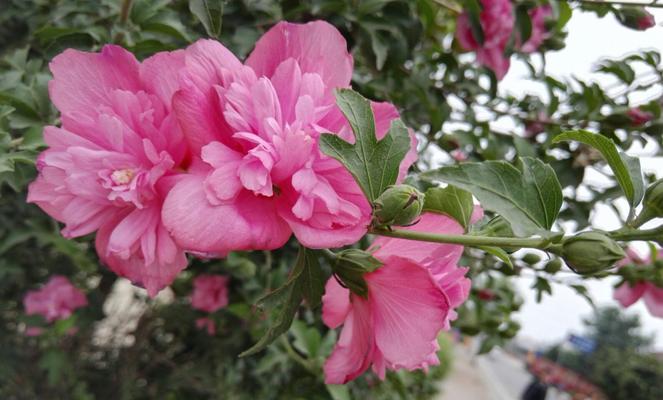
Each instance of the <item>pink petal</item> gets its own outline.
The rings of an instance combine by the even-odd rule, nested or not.
[[[377,270],[365,276],[369,287],[369,303],[373,315],[376,343],[385,359],[392,368],[402,368],[412,369],[420,367],[429,359],[430,355],[436,351],[436,347],[433,343],[444,324],[449,308],[449,302],[444,293],[426,269],[406,259],[394,256],[384,260],[385,265]]]
[[[120,89],[132,91],[137,91],[141,89],[138,73],[138,62],[131,53],[118,46],[112,45],[105,45],[100,53],[91,53],[68,49],[54,58],[49,65],[50,69],[54,76],[53,80],[49,82],[49,90],[50,98],[62,114],[77,113],[95,118],[97,106],[104,104],[109,104],[109,95],[113,89]]]
[[[173,95],[179,88],[179,74],[185,65],[185,50],[178,50],[170,52],[159,52],[144,60],[139,67],[140,78],[143,85],[150,92],[156,94],[164,105],[169,109],[171,108],[171,100]]]
[[[273,27],[259,39],[253,51],[246,61],[246,65],[251,66],[258,76],[272,77],[281,63],[291,58],[296,60],[302,72],[311,72],[319,74],[322,78],[328,91],[338,87],[348,87],[352,75],[353,61],[352,56],[348,53],[346,41],[337,29],[325,21],[316,21],[303,24],[297,24],[285,22],[280,22]]]
[[[632,286],[627,282],[625,282],[615,290],[613,294],[613,298],[619,302],[623,307],[628,307],[635,303],[642,297],[647,287],[645,283],[640,282]]]
[[[325,384],[344,384],[362,374],[370,365],[375,347],[373,337],[371,316],[368,301],[355,297],[353,301],[353,306],[347,316],[340,337],[331,354],[324,364]]]
[[[646,284],[648,286],[643,296],[644,301],[647,308],[652,315],[663,319],[663,288],[658,287],[651,283]]]
[[[322,320],[331,330],[343,324],[351,308],[350,297],[350,291],[346,288],[342,287],[334,277],[331,277],[327,282],[325,286],[325,292],[322,298]]]

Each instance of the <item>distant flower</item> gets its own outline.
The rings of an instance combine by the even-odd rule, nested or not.
[[[366,234],[371,215],[371,207],[354,179],[341,163],[321,153],[318,147],[320,133],[332,132],[347,140],[354,140],[348,123],[335,103],[334,89],[349,87],[353,69],[353,61],[341,32],[323,20],[302,24],[279,22],[258,40],[253,51],[244,64],[220,43],[212,40],[200,40],[185,50],[186,69],[181,76],[182,88],[173,98],[173,107],[193,152],[192,164],[184,178],[178,181],[167,196],[162,214],[166,225],[181,246],[196,252],[224,255],[233,250],[268,250],[282,247],[293,233],[302,244],[311,248],[337,247],[354,243]],[[378,138],[383,137],[399,113],[390,103],[372,103]],[[401,166],[401,179],[416,158],[415,138],[412,134],[412,146]]]
[[[545,131],[546,125],[550,120],[546,113],[543,111],[539,111],[537,114],[536,119],[530,120],[525,121],[525,135],[531,138],[536,136],[540,133]]]
[[[640,126],[650,121],[654,118],[653,114],[649,112],[641,110],[640,108],[632,108],[627,111],[627,115],[630,119],[633,126]]]
[[[464,151],[458,149],[451,151],[451,153],[450,154],[453,159],[458,162],[466,161],[468,157],[467,158],[467,154]]]
[[[482,43],[475,37],[470,24],[469,17],[466,12],[460,15],[457,20],[456,36],[460,44],[464,49],[476,51],[478,62],[493,70],[499,81],[506,75],[510,65],[509,56],[505,54],[507,45],[511,36],[515,20],[513,12],[513,7],[510,0],[481,0],[482,10],[479,17],[484,39]]]
[[[636,22],[637,29],[642,30],[646,30],[656,25],[655,17],[650,13],[646,11],[644,11],[643,15],[638,18]]]
[[[366,299],[359,296],[342,287],[334,278],[328,280],[323,298],[323,321],[329,328],[343,327],[338,342],[324,366],[325,382],[329,384],[342,384],[356,378],[371,366],[379,378],[384,379],[387,369],[426,369],[431,365],[440,364],[436,354],[438,349],[437,338],[440,331],[449,328],[449,321],[457,317],[454,309],[464,302],[469,294],[470,282],[465,276],[467,269],[456,267],[463,250],[463,246],[426,243],[380,237],[374,243],[374,256],[384,263],[382,267],[364,276],[368,286],[368,295]],[[435,214],[423,214],[420,223],[406,229],[447,233],[463,233],[462,227],[449,217]]]
[[[25,329],[25,335],[31,337],[39,336],[44,332],[43,328],[34,326],[30,326]]]
[[[549,5],[541,5],[533,8],[529,10],[529,14],[532,26],[531,30],[531,34],[528,40],[520,46],[520,51],[527,53],[535,52],[549,35],[549,33],[545,26],[546,19],[552,16],[552,7]]]
[[[48,322],[52,322],[56,320],[68,318],[76,309],[87,305],[87,300],[84,293],[71,284],[69,280],[63,276],[56,275],[52,277],[43,287],[38,290],[29,291],[24,298],[24,305],[27,315],[42,315]],[[32,330],[31,333],[36,333],[38,330]]]
[[[203,317],[201,318],[196,319],[195,323],[197,328],[206,330],[207,334],[213,337],[216,333],[216,327],[214,322],[211,318]]]
[[[192,307],[210,313],[214,312],[221,308],[225,307],[228,303],[228,277],[217,275],[201,275],[196,277],[193,283],[194,287],[191,297],[191,303]]]
[[[188,150],[179,126],[171,113],[171,96],[178,88],[177,72],[184,64],[184,52],[159,53],[139,63],[131,53],[118,46],[108,45],[96,54],[69,49],[54,58],[49,65],[54,77],[49,83],[50,98],[61,113],[62,127],[49,126],[44,129],[44,138],[48,148],[37,159],[39,175],[29,188],[28,201],[35,203],[51,216],[66,225],[61,234],[68,238],[79,237],[97,231],[96,247],[101,260],[115,272],[146,288],[151,297],[168,284],[188,264],[183,249],[177,246],[161,222],[161,208],[164,197],[175,182],[177,171],[186,164]]]
[[[656,286],[654,283],[642,280],[642,281],[633,282],[625,281],[621,283],[613,293],[613,297],[625,308],[630,306],[642,298],[650,314],[663,319],[663,287]],[[617,266],[622,267],[628,265],[647,265],[653,262],[649,259],[642,259],[636,252],[629,248],[627,251],[627,257]],[[659,251],[659,257],[663,257],[663,251]]]

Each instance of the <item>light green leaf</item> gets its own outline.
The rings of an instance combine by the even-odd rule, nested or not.
[[[434,187],[427,190],[425,194],[424,211],[445,214],[453,218],[461,224],[464,228],[468,228],[474,208],[471,193],[451,185],[444,188]]]
[[[352,398],[348,386],[344,385],[335,385],[327,384],[326,387],[333,400],[351,400]]]
[[[562,203],[561,187],[552,167],[534,158],[522,157],[517,168],[504,161],[489,161],[477,163],[465,163],[423,173],[422,178],[442,181],[471,192],[479,201],[484,209],[496,212],[509,222],[516,236],[549,235],[546,231],[550,229],[558,214]]]
[[[393,120],[387,135],[379,142],[376,137],[374,117],[369,101],[357,93],[349,89],[338,89],[336,93],[337,104],[349,122],[355,137],[355,144],[350,144],[334,134],[322,134],[320,138],[320,148],[323,153],[341,162],[352,175],[370,202],[374,201],[387,187],[396,183],[400,164],[410,147],[410,140],[408,130],[400,119]]]
[[[189,0],[189,9],[203,25],[208,35],[214,38],[218,38],[221,32],[223,11],[224,9],[224,0]]]
[[[557,143],[563,141],[577,141],[593,147],[601,153],[612,170],[630,205],[632,210],[640,203],[644,195],[644,184],[639,159],[618,151],[616,146],[612,140],[602,135],[582,130],[564,132],[554,138],[552,143]]]
[[[280,306],[279,312],[272,324],[260,340],[250,348],[240,354],[240,357],[252,355],[264,349],[282,334],[288,331],[294,319],[296,313],[303,299],[312,307],[319,305],[323,291],[323,281],[317,259],[313,262],[315,255],[308,249],[301,246],[296,263],[284,285],[259,299],[256,304],[259,308]]]

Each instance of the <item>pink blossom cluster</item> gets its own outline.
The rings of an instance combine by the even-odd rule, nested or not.
[[[195,278],[193,282],[193,290],[190,300],[193,308],[209,313],[213,313],[222,308],[228,306],[228,277],[219,275],[203,274]],[[206,317],[201,317],[196,320],[196,326],[200,329],[205,329],[210,336],[216,334],[216,327],[213,319]]]
[[[493,70],[499,81],[506,75],[510,66],[510,57],[507,53],[507,46],[512,38],[515,21],[513,5],[511,0],[481,0],[482,9],[479,15],[479,22],[483,32],[483,42],[477,39],[472,29],[468,13],[464,12],[457,19],[456,37],[461,46],[467,50],[475,51],[479,63]],[[535,52],[549,35],[544,21],[552,15],[552,9],[548,4],[532,8],[528,13],[531,20],[531,34],[528,40],[522,44],[519,37],[514,37],[516,46],[521,52],[528,53]]]
[[[661,318],[663,318],[663,287],[656,286],[653,282],[645,281],[631,282],[625,281],[614,291],[613,297],[624,307],[629,307],[641,299],[645,302],[644,303],[651,315]],[[642,258],[632,249],[627,249],[627,257],[621,262],[619,266],[632,265],[647,265],[652,263],[651,259],[646,260]],[[658,258],[663,257],[663,251],[659,251]]]
[[[207,258],[224,256],[232,251],[269,250],[283,246],[293,234],[307,248],[333,248],[355,243],[368,232],[372,209],[359,186],[341,163],[323,154],[318,147],[319,134],[329,132],[354,142],[352,130],[336,104],[333,90],[350,86],[354,61],[340,32],[323,21],[304,24],[279,23],[260,38],[244,63],[216,40],[200,40],[184,50],[158,53],[141,62],[121,47],[109,45],[96,54],[67,49],[49,64],[54,77],[49,86],[50,98],[61,113],[62,125],[45,127],[44,135],[48,148],[37,158],[38,178],[30,185],[28,200],[65,225],[62,234],[69,239],[96,232],[96,248],[102,262],[118,274],[145,288],[151,297],[170,284],[187,265],[186,253]],[[454,310],[467,296],[470,283],[463,268],[457,268],[462,246],[414,243],[393,239],[375,240],[375,255],[385,266],[365,276],[370,290],[366,300],[329,281],[324,298],[324,321],[331,327],[344,326],[339,342],[324,368],[328,382],[336,383],[351,380],[370,366],[383,378],[386,369],[423,368],[438,363],[436,336],[455,317]],[[210,313],[228,305],[227,277],[204,274],[195,279],[191,302],[194,308]],[[398,113],[393,104],[372,102],[377,139],[384,137]],[[462,228],[450,218],[429,214],[411,229],[453,233],[462,233]],[[411,147],[400,166],[399,183],[416,158],[416,142],[411,132]],[[214,335],[214,321],[206,317],[195,321],[198,327]]]
[[[42,315],[48,323],[70,317],[74,310],[87,305],[87,300],[85,294],[77,288],[64,276],[55,275],[51,277],[45,285],[37,290],[29,291],[25,296],[23,301],[26,314],[31,315]],[[38,332],[33,329],[27,332]]]

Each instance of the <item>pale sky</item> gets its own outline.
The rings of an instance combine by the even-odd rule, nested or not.
[[[598,19],[593,14],[575,12],[568,26],[569,35],[566,41],[566,48],[561,51],[548,53],[547,70],[558,77],[574,75],[582,79],[593,79],[601,84],[609,84],[615,81],[591,72],[592,68],[598,60],[604,57],[618,57],[638,49],[653,48],[663,53],[663,9],[650,9],[660,24],[644,32],[638,32],[623,27],[612,17]],[[582,319],[590,315],[592,310],[587,302],[570,289],[562,285],[553,285],[553,296],[546,296],[540,304],[535,303],[535,293],[531,288],[532,278],[518,278],[517,285],[526,302],[516,317],[522,324],[521,337],[549,343],[562,339],[572,332],[577,333],[582,332]],[[521,95],[527,92],[541,94],[541,86],[525,79],[527,72],[525,65],[514,59],[510,71],[501,84],[501,91]],[[640,301],[627,310],[639,314],[644,324],[645,332],[656,334],[656,347],[663,350],[663,319],[652,317],[647,311],[643,303]],[[612,285],[615,281],[604,280],[599,282],[591,281],[587,285],[597,305],[618,305],[612,298]],[[630,149],[629,154],[642,156],[643,168],[649,172],[657,171],[657,177],[663,177],[663,160],[644,156],[651,149]],[[619,227],[617,219],[607,207],[593,214],[593,226],[604,229],[614,229]],[[596,181],[599,174],[590,174],[585,179]],[[648,93],[644,99],[631,99],[637,102],[648,100],[652,93]],[[570,273],[561,277],[573,277]],[[645,248],[639,247],[643,253]]]

